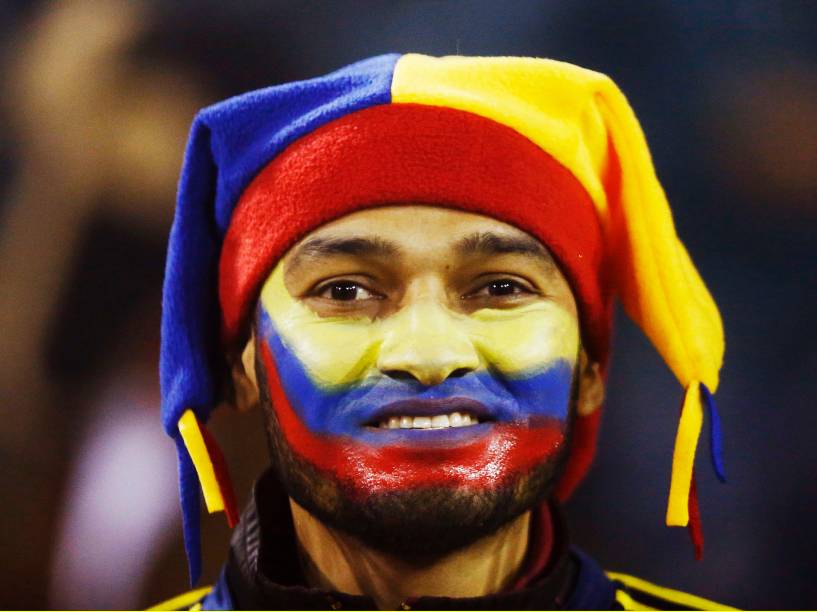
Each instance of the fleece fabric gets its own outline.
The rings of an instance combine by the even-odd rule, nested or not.
[[[291,244],[323,222],[365,206],[405,202],[428,202],[480,212],[529,230],[549,247],[563,267],[580,302],[583,332],[597,360],[607,361],[611,298],[616,295],[632,319],[642,328],[686,391],[673,458],[667,524],[686,525],[698,513],[691,487],[695,452],[704,416],[702,396],[714,415],[710,392],[715,392],[725,344],[718,310],[676,233],[667,199],[656,176],[644,135],[624,95],[607,76],[562,62],[532,58],[431,57],[393,54],[368,59],[321,77],[250,92],[204,109],[195,119],[185,156],[167,259],[161,350],[162,416],[164,427],[178,444],[186,538],[193,576],[197,575],[196,547],[199,494],[189,488],[218,481],[216,474],[198,474],[177,425],[187,409],[203,424],[219,400],[226,369],[225,355],[235,350],[262,278]],[[592,461],[600,411],[578,418],[568,467],[558,487],[562,497],[568,496]],[[225,493],[209,491],[208,500]]]

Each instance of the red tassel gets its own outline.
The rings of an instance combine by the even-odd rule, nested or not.
[[[202,426],[201,430],[203,438],[212,462],[217,482],[224,501],[224,510],[229,527],[232,528],[239,522],[239,516],[237,510],[237,505],[232,484],[223,454],[218,446],[217,442],[206,428]]]
[[[704,540],[702,529],[695,478],[695,473],[693,468],[688,505],[689,516],[688,531],[694,547],[694,552],[696,560],[702,561]]]

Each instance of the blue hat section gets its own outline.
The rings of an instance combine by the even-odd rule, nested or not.
[[[175,437],[178,418],[187,407],[193,409],[201,420],[206,420],[213,403],[212,358],[220,356],[217,290],[217,263],[221,244],[237,200],[250,181],[284,148],[298,138],[339,117],[374,105],[390,103],[392,74],[399,55],[391,54],[366,60],[319,78],[272,87],[238,96],[202,110],[193,122],[180,179],[175,217],[170,236],[164,285],[161,358],[162,416],[166,431]]]
[[[218,299],[218,261],[222,241],[229,225],[235,204],[250,181],[290,143],[329,122],[352,112],[391,101],[391,85],[394,68],[400,54],[389,54],[368,59],[318,78],[276,86],[240,95],[202,110],[194,120],[186,149],[179,186],[174,222],[170,235],[164,282],[160,371],[162,398],[162,422],[166,432],[177,441],[185,541],[193,583],[200,572],[199,517],[199,481],[176,427],[183,412],[190,407],[204,423],[217,402],[217,380],[226,370],[220,338],[220,321]]]
[[[178,461],[179,483],[183,534],[188,563],[189,574],[191,586],[195,585],[201,574],[201,556],[200,529],[200,510],[201,506],[198,477],[190,457],[181,439],[175,439]]]

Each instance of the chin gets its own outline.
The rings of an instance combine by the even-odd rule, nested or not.
[[[489,489],[437,486],[374,494],[364,500],[344,490],[343,483],[323,483],[315,489],[316,482],[296,477],[300,470],[282,476],[294,499],[324,523],[352,535],[373,549],[404,558],[415,559],[434,558],[450,553],[494,532],[547,498],[550,493],[558,465],[546,463],[504,485]],[[328,503],[314,492],[329,489],[335,490]]]

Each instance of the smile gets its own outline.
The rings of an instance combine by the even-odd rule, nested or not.
[[[456,411],[449,414],[442,414],[431,416],[420,416],[412,417],[407,415],[397,416],[393,416],[386,420],[381,420],[378,426],[382,429],[437,429],[461,427],[466,427],[479,424],[478,418],[468,413],[461,413]]]
[[[367,423],[368,427],[391,430],[400,429],[404,430],[461,428],[474,426],[482,423],[495,420],[486,406],[480,402],[466,398],[455,397],[442,399],[406,400],[393,402],[381,408],[372,420]]]

